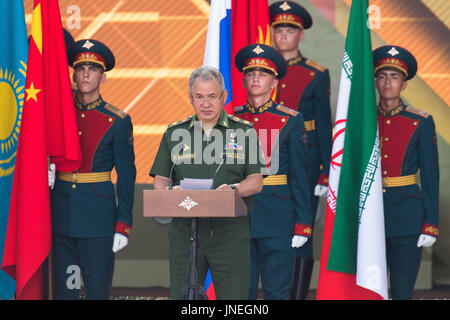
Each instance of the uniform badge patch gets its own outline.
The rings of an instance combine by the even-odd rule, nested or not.
[[[243,150],[243,146],[241,145],[236,144],[238,143],[231,143],[224,145],[224,150],[236,150],[241,151]]]
[[[243,150],[243,146],[236,143],[236,134],[235,132],[231,132],[230,135],[230,139],[229,143],[224,145],[224,150],[236,150],[241,151]]]

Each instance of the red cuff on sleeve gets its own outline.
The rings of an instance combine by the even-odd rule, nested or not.
[[[311,237],[312,233],[312,227],[309,225],[304,225],[296,224],[294,229],[294,233],[295,235],[299,235],[309,237]]]
[[[317,182],[317,184],[324,185],[324,186],[328,186],[329,178],[327,175],[321,174],[318,179]]]
[[[118,232],[128,237],[129,237],[131,231],[131,227],[126,224],[121,222],[117,222],[115,228],[115,232]]]
[[[422,228],[422,233],[425,234],[436,237],[439,235],[439,228],[436,226],[428,224],[424,224]]]

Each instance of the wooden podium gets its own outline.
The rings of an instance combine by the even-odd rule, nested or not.
[[[239,195],[237,190],[143,190],[143,213],[144,217],[165,217],[190,218],[190,240],[189,247],[188,284],[182,288],[181,296],[183,300],[197,300],[202,299],[207,300],[204,286],[200,285],[198,277],[197,266],[198,244],[197,240],[198,218],[203,217],[235,217],[247,215],[247,208],[243,200]]]
[[[185,218],[202,217],[235,217],[247,215],[247,207],[237,191],[233,190],[143,190],[143,213],[144,217],[181,217]]]

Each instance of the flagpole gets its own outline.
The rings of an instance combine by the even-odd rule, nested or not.
[[[317,299],[388,299],[387,282],[384,219],[380,164],[375,92],[370,31],[367,26],[367,16],[368,0],[352,1],[340,81],[330,169],[329,187],[317,295]]]
[[[54,300],[53,283],[53,270],[52,266],[53,264],[52,259],[52,255],[50,251],[47,261],[48,259],[48,269],[47,267],[48,277],[47,281],[48,289],[48,300]]]
[[[51,248],[47,259],[47,299],[50,300],[54,300],[53,285],[53,276],[52,259]],[[47,157],[48,169],[49,171],[50,169],[50,157]]]

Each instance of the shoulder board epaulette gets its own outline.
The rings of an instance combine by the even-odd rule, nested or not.
[[[251,128],[254,124],[252,122],[245,120],[239,118],[235,116],[228,116],[228,119],[239,123],[242,124],[249,126],[251,126]]]
[[[234,107],[234,112],[238,112],[243,110],[244,108],[244,106],[237,106],[239,107]]]
[[[305,63],[306,64],[322,72],[324,72],[326,69],[326,67],[315,61],[310,59],[307,59]]]
[[[420,116],[424,118],[427,118],[431,115],[426,112],[415,108],[410,106],[407,106],[405,110],[409,112]]]
[[[127,114],[123,111],[118,108],[111,105],[107,103],[106,103],[104,107],[108,110],[115,114],[121,118],[123,118],[127,116]]]
[[[276,108],[278,110],[291,115],[293,116],[297,116],[299,113],[298,111],[291,109],[282,105],[277,105]]]
[[[192,116],[187,117],[181,120],[175,122],[168,125],[168,129],[169,128],[180,125],[181,124],[185,123],[189,121],[193,118],[193,114]]]

